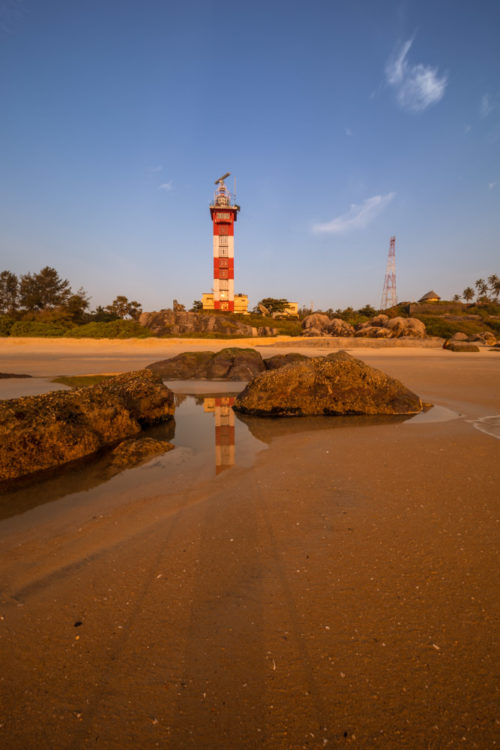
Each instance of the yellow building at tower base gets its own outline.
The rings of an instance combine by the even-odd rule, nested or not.
[[[234,294],[234,313],[247,314],[248,310],[248,296],[244,294]],[[203,310],[212,311],[215,309],[214,302],[214,293],[204,293],[202,296],[202,304]]]

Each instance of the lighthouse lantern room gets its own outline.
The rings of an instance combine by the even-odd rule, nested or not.
[[[210,211],[213,224],[213,259],[214,265],[213,288],[213,303],[214,309],[234,312],[234,227],[240,207],[232,199],[231,195],[225,185],[224,180],[231,175],[227,173],[214,182],[217,186],[213,201],[210,205]]]

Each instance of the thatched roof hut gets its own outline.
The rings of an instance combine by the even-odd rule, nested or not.
[[[433,291],[431,290],[422,297],[419,301],[420,303],[433,302],[437,302],[441,299],[439,295]]]

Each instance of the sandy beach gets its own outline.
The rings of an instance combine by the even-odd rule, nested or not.
[[[163,464],[125,472],[106,483],[75,487],[69,475],[66,494],[41,483],[36,499],[0,520],[0,631],[2,652],[0,742],[8,750],[39,748],[258,748],[286,750],[305,748],[493,748],[498,743],[499,723],[495,668],[498,657],[498,469],[500,453],[500,355],[483,347],[480,353],[457,354],[437,348],[357,348],[350,353],[398,378],[437,409],[411,421],[324,427],[308,421],[282,429],[276,422],[252,427],[263,448],[252,454],[251,465],[237,465],[217,476],[205,474],[180,441]],[[0,370],[48,379],[55,375],[127,371],[187,350],[253,345],[265,356],[293,350],[287,341],[90,341],[0,339]],[[29,385],[0,380],[0,398]],[[324,343],[302,350],[311,355],[333,351]]]

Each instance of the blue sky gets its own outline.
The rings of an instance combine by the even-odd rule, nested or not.
[[[139,300],[147,311],[170,306],[174,297],[189,306],[212,286],[212,247],[209,209],[215,179],[228,170],[236,179],[237,199],[241,206],[235,236],[235,290],[249,294],[251,306],[265,296],[283,297],[316,308],[380,305],[390,236],[396,235],[397,298],[414,301],[432,288],[446,299],[480,277],[499,272],[500,197],[500,3],[495,0],[344,0],[217,2],[193,0],[0,0],[0,268],[20,274],[49,265],[92,296],[91,305],[108,304],[118,293]]]

